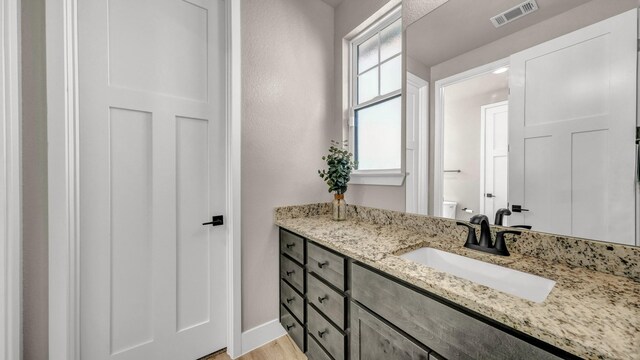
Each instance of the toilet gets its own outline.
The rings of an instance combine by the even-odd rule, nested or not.
[[[442,217],[447,218],[455,219],[456,218],[457,202],[451,201],[443,201],[442,208]]]

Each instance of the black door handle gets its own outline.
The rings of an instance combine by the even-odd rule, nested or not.
[[[526,212],[530,210],[528,209],[522,208],[522,206],[520,205],[512,205],[512,212],[520,213],[521,212]]]
[[[221,215],[217,215],[219,216],[212,216],[212,220],[213,221],[209,222],[202,223],[202,225],[206,225],[217,226],[223,225],[223,216]]]

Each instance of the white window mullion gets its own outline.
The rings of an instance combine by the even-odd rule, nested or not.
[[[356,138],[363,143],[359,147],[363,154],[358,154],[358,158],[369,165],[364,168],[372,170],[357,170],[353,172],[352,183],[374,183],[381,180],[380,185],[401,185],[404,178],[403,170],[396,165],[395,147],[394,143],[398,140],[393,135],[390,143],[381,144],[385,150],[377,149],[370,137],[362,134],[363,138],[358,138],[357,132],[362,131],[371,132],[373,137],[381,137],[380,132],[386,132],[380,128],[380,119],[391,119],[389,125],[393,127],[393,134],[397,133],[396,122],[395,112],[400,100],[401,88],[386,94],[382,94],[383,77],[382,65],[393,60],[402,55],[402,51],[382,60],[382,31],[397,23],[401,17],[401,8],[398,7],[381,17],[379,21],[354,38],[349,47],[349,80],[349,103],[345,129],[348,133],[344,138],[349,141],[348,149],[356,155]],[[367,69],[358,69],[359,59],[358,48],[367,41],[378,46],[373,55],[375,63],[370,65]],[[376,75],[372,72],[366,76],[377,76],[376,82],[360,94],[364,84],[360,84],[361,74],[366,74],[371,71],[376,71]],[[374,97],[359,103],[361,96],[369,97],[375,95]],[[392,110],[393,118],[388,118],[385,114]],[[357,125],[355,120],[356,114],[360,120]],[[384,154],[394,154],[385,159]],[[380,157],[376,154],[381,151]],[[361,175],[368,179],[363,180]]]

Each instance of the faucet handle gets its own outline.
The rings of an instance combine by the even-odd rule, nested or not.
[[[468,228],[468,234],[467,239],[464,246],[471,245],[477,245],[478,243],[476,236],[475,228],[472,226],[466,223],[458,221],[457,223],[456,221],[456,225],[460,226],[464,226]]]
[[[505,230],[503,231],[498,231],[496,234],[496,239],[495,244],[494,246],[498,255],[509,256],[510,254],[507,248],[504,236],[505,234],[509,234],[520,235],[521,233],[520,231],[510,230]]]

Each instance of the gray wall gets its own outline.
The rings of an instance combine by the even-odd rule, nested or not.
[[[22,143],[23,243],[23,352],[25,360],[48,360],[48,265],[47,190],[47,144],[46,103],[45,16],[45,0],[28,0],[22,2],[21,26],[22,30]]]
[[[431,74],[430,73],[430,69],[426,66],[417,60],[411,57],[407,56],[406,59],[406,68],[407,72],[411,73],[426,81],[430,81]]]
[[[346,62],[348,53],[345,38],[351,34],[360,30],[359,26],[389,2],[389,0],[344,0],[335,10],[335,54],[334,58],[335,66],[335,102],[334,131],[333,138],[342,139],[343,121],[348,115],[345,107],[346,101],[345,96],[348,92],[346,84],[343,80],[343,74],[347,69],[342,66]],[[405,186],[350,185],[345,198],[348,204],[354,204],[401,211],[405,211]]]
[[[242,7],[242,254],[242,302],[244,331],[278,317],[278,234],[273,222],[273,210],[275,206],[331,201],[331,197],[316,170],[323,167],[322,157],[335,130],[332,118],[334,82],[333,53],[334,9],[320,0],[242,0]]]
[[[479,213],[480,207],[481,149],[481,106],[506,100],[508,95],[508,87],[505,83],[503,88],[484,89],[482,82],[473,80],[451,85],[446,88],[446,100],[444,104],[444,140],[443,149],[445,154],[443,163],[444,169],[460,169],[462,173],[448,173],[444,175],[443,194],[445,200],[457,202],[456,220],[469,220],[471,216]],[[461,210],[466,207],[473,210],[473,215]]]

